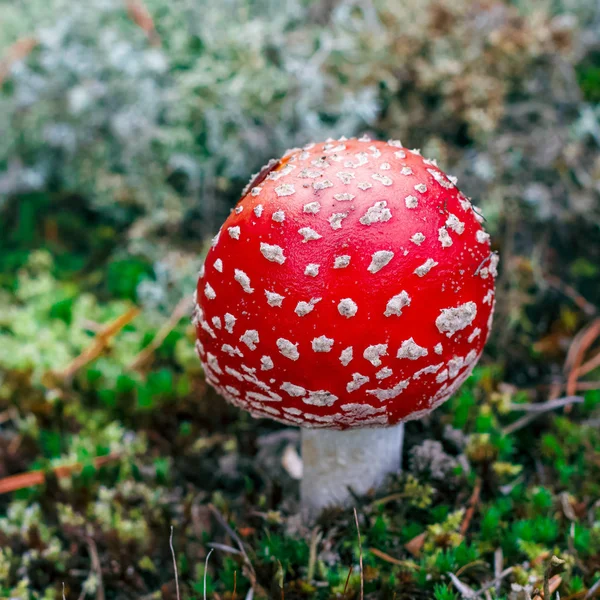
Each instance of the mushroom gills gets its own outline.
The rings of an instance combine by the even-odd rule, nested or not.
[[[339,430],[302,428],[302,443],[303,477],[301,484],[301,500],[305,520],[312,521],[327,507],[350,505],[354,494],[361,496],[378,487],[388,475],[400,473],[401,467],[401,459],[405,424],[401,423],[392,427]]]

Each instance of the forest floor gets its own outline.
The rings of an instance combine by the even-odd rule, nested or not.
[[[502,367],[485,357],[471,378],[448,403],[424,420],[407,424],[403,473],[367,497],[357,497],[351,509],[329,511],[310,529],[299,520],[297,473],[288,459],[299,451],[299,431],[252,418],[229,406],[205,385],[196,355],[187,299],[178,303],[171,316],[135,305],[136,287],[152,268],[133,255],[107,259],[103,250],[119,233],[106,224],[86,225],[88,234],[77,239],[78,220],[69,214],[58,216],[58,230],[74,231],[69,248],[55,245],[52,225],[46,225],[51,239],[30,253],[16,247],[2,253],[0,317],[0,597],[13,598],[219,598],[370,598],[451,600],[455,598],[586,599],[600,596],[600,391],[576,378],[591,366],[583,360],[600,327],[595,320],[572,342],[570,384],[520,389],[506,382]]]

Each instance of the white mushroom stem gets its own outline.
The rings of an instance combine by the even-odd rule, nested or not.
[[[404,425],[400,424],[392,427],[371,429],[354,429],[341,431],[324,429],[302,429],[302,444],[303,476],[301,484],[301,498],[303,514],[306,519],[313,520],[326,508],[332,506],[348,506],[352,500],[350,490],[357,495],[364,495],[371,489],[377,488],[389,474],[400,472],[404,430]]]

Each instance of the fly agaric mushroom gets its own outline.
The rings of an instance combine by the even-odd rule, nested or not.
[[[208,381],[226,400],[256,416],[302,427],[303,479],[301,489],[303,509],[312,517],[328,505],[348,503],[350,488],[360,495],[379,485],[387,474],[400,470],[404,422],[422,417],[447,400],[468,377],[481,354],[491,326],[498,255],[490,252],[489,235],[481,228],[481,217],[449,176],[415,150],[404,149],[398,141],[380,142],[365,138],[318,143],[288,151],[280,161],[272,161],[250,182],[237,206],[214,239],[199,277],[194,319],[198,337],[197,348]]]

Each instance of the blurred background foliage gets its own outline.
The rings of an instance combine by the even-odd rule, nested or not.
[[[378,509],[370,513],[369,540],[400,553],[386,534],[402,528],[401,540],[429,531],[421,567],[434,577],[408,576],[402,566],[372,577],[391,594],[399,582],[416,598],[455,598],[442,574],[488,553],[502,528],[506,560],[533,559],[558,547],[570,553],[568,594],[579,594],[600,570],[600,527],[597,507],[571,531],[571,523],[547,524],[564,494],[600,496],[590,475],[600,465],[596,392],[590,390],[579,418],[596,425],[580,427],[561,417],[540,422],[536,446],[526,437],[504,437],[499,398],[546,398],[550,389],[561,394],[574,357],[594,348],[593,333],[600,303],[600,8],[596,0],[140,0],[0,0],[0,476],[79,463],[84,469],[72,480],[48,478],[47,485],[0,498],[0,596],[58,598],[60,577],[93,595],[105,585],[109,597],[136,597],[165,583],[158,566],[171,560],[163,541],[168,522],[178,521],[185,553],[178,560],[191,598],[203,593],[203,571],[185,557],[203,558],[209,518],[197,501],[211,501],[224,513],[243,504],[269,533],[254,540],[261,585],[284,572],[295,581],[287,596],[317,593],[301,586],[297,564],[308,559],[309,548],[279,513],[286,474],[268,475],[281,445],[277,426],[238,415],[206,390],[193,350],[193,334],[187,320],[188,305],[207,240],[232,208],[248,178],[271,158],[314,139],[368,134],[418,148],[458,178],[460,188],[481,206],[502,261],[494,334],[475,384],[426,425],[412,424],[412,442],[439,437],[445,424],[467,435],[453,450],[486,467],[489,510],[469,550],[451,518],[474,479],[466,477],[450,503],[443,485],[415,466],[403,492],[434,508],[409,524]],[[341,594],[349,562],[358,557],[355,541],[338,537],[316,566],[331,592]],[[209,589],[232,590],[233,558],[208,577]],[[105,574],[79,572],[98,543]],[[521,472],[529,474],[496,502],[499,487]],[[582,388],[593,388],[599,365],[591,365]],[[349,593],[355,594],[359,582],[352,574]],[[528,574],[518,573],[517,584],[528,585]],[[95,460],[117,457],[102,468]]]

